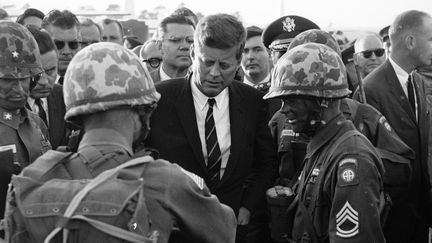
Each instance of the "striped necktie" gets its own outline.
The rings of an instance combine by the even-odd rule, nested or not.
[[[218,184],[220,180],[221,157],[221,153],[217,138],[216,128],[215,125],[215,121],[213,115],[213,107],[215,103],[215,99],[211,98],[212,99],[208,99],[209,108],[206,116],[205,123],[205,133],[207,153],[207,167],[208,173],[210,177],[209,185],[210,189],[214,188]]]
[[[413,81],[411,76],[410,74],[408,79],[407,86],[408,99],[411,107],[415,114],[416,114],[415,101],[415,97]]]

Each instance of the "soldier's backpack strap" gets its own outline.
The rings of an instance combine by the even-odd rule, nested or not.
[[[44,181],[48,179],[53,179],[51,178],[47,178],[46,174],[53,170],[58,166],[62,164],[70,158],[74,154],[70,152],[62,152],[51,150],[49,150],[35,161],[28,166],[22,171],[22,175],[32,178],[38,181]]]
[[[153,161],[152,156],[146,156],[133,159],[112,169],[103,172],[92,180],[78,193],[74,197],[69,204],[63,216],[63,220],[58,225],[45,239],[44,243],[49,243],[59,232],[63,230],[63,243],[66,243],[68,238],[69,230],[64,227],[68,221],[72,219],[85,221],[97,229],[114,237],[122,239],[129,242],[141,243],[144,242],[157,242],[158,234],[156,230],[151,237],[147,237],[122,229],[118,227],[94,220],[82,215],[74,215],[75,211],[78,207],[83,199],[90,191],[111,178],[117,176],[122,172],[127,169]],[[136,170],[130,170],[132,174],[129,174],[136,179],[140,178],[143,172],[143,171],[134,169]]]

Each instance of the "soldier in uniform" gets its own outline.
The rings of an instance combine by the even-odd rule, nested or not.
[[[52,148],[47,138],[47,129],[45,125],[38,115],[27,110],[25,106],[31,87],[35,85],[43,73],[43,70],[37,43],[31,33],[23,25],[9,21],[0,21],[0,135],[0,151],[4,152],[8,151],[14,155],[6,161],[6,155],[0,157],[0,215],[3,215],[7,189],[7,186],[13,173],[18,173],[20,169],[30,164],[38,157]]]
[[[347,83],[345,68],[338,53],[326,45],[314,43],[308,43],[290,49],[277,63],[274,70],[271,89],[264,99],[279,98],[283,100],[282,114],[284,114],[295,133],[304,133],[311,139],[308,145],[304,166],[300,176],[299,184],[297,189],[298,205],[292,231],[292,238],[297,242],[385,242],[381,227],[380,216],[381,198],[383,190],[382,177],[384,169],[378,153],[370,142],[356,130],[351,121],[347,121],[340,110],[340,100],[350,94]]]
[[[134,154],[134,149],[146,136],[149,131],[149,121],[152,111],[156,108],[160,95],[155,89],[149,73],[134,53],[115,43],[97,43],[89,46],[74,56],[65,75],[64,90],[64,97],[66,108],[65,120],[82,125],[85,132],[79,145],[77,153],[70,157],[72,163],[84,163],[88,170],[83,175],[91,173],[90,177],[94,177],[127,161],[134,157],[139,157],[150,153],[140,151]],[[159,238],[157,242],[168,242],[174,223],[191,238],[201,242],[235,242],[236,219],[232,209],[220,203],[216,196],[212,195],[202,179],[178,166],[167,161],[156,158],[147,164],[143,171],[145,203],[149,211],[150,232],[159,231]],[[65,157],[64,153],[56,151],[50,151],[34,162],[33,168],[47,160],[55,160],[56,156]],[[18,232],[26,232],[30,239],[35,229],[27,229],[25,225],[11,226],[23,228]],[[7,203],[11,208],[5,215],[12,215],[14,203]],[[23,173],[24,174],[32,168],[28,167]],[[96,242],[89,238],[87,242]],[[51,220],[59,220],[55,216]]]

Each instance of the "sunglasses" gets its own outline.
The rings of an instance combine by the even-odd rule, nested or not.
[[[142,60],[142,61],[147,63],[153,68],[158,68],[161,62],[162,62],[162,58],[158,58],[154,57],[156,58],[151,58]]]
[[[70,49],[73,50],[77,49],[79,46],[79,42],[77,41],[72,41],[68,42],[57,40],[54,41],[56,46],[58,50],[60,50],[64,48],[66,44],[67,43]]]
[[[384,55],[385,51],[383,48],[377,48],[379,49],[365,51],[361,52],[364,58],[369,58],[373,55],[371,54],[374,53],[376,57],[380,57]]]
[[[80,43],[82,47],[83,47],[87,46],[91,44],[97,43],[100,41],[84,41],[80,42]]]

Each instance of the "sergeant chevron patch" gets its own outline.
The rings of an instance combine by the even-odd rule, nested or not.
[[[338,213],[337,212],[336,219],[336,235],[342,238],[349,238],[354,236],[358,234],[359,232],[359,221],[358,212],[352,208],[348,201],[347,201]]]

